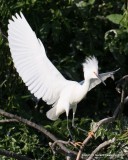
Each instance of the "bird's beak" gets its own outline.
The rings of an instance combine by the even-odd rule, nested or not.
[[[99,80],[106,86],[106,83],[102,80],[100,76],[94,72],[94,73]]]

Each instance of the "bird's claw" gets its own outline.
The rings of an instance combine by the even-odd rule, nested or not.
[[[76,125],[72,125],[73,128],[85,133],[87,133],[87,131],[85,131],[85,130],[81,128]]]
[[[91,132],[88,132],[88,136],[91,138],[95,137],[94,136],[94,132],[93,131],[89,131]]]
[[[71,143],[74,147],[78,147],[76,146],[81,147],[82,143],[83,142],[70,142],[70,145]]]

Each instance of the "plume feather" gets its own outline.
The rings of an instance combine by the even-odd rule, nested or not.
[[[83,67],[84,69],[89,68],[96,68],[98,71],[98,61],[95,56],[90,57],[86,58],[85,62],[83,63]]]

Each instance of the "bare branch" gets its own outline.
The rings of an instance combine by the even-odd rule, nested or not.
[[[121,101],[120,103],[115,110],[112,117],[105,118],[96,123],[97,124],[93,127],[92,132],[95,134],[97,130],[98,130],[100,126],[104,124],[113,122],[116,118],[121,111],[122,113],[122,109],[124,105],[124,104],[127,100],[128,98],[126,97],[125,99],[125,90],[126,80],[125,82],[123,81],[124,82],[121,81],[122,84],[120,85],[124,86],[122,88],[121,97]],[[76,160],[79,160],[82,154],[83,150],[85,146],[92,137],[89,135],[88,136],[83,142],[77,155],[77,156]],[[128,76],[124,76],[123,79],[128,80]]]
[[[71,143],[69,142],[71,141],[68,141],[58,140],[54,142],[51,146],[53,149],[57,143],[66,144],[66,145]]]
[[[89,134],[88,136],[83,142],[78,153],[69,149],[64,145],[66,145],[70,144],[70,141],[64,141],[60,140],[48,131],[43,127],[35,123],[23,118],[18,116],[4,111],[5,110],[0,109],[0,115],[10,118],[12,119],[6,120],[1,120],[0,123],[13,122],[21,122],[39,131],[44,134],[53,141],[53,143],[49,143],[53,151],[54,151],[55,144],[56,145],[58,145],[57,151],[61,151],[61,153],[67,156],[67,160],[68,159],[74,158],[73,159],[77,156],[76,160],[84,159],[85,158],[84,154],[81,159],[81,157],[83,150],[85,146],[92,137]],[[128,101],[128,97],[127,96],[124,100],[125,94],[123,86],[122,88],[121,101],[114,112],[112,117],[105,118],[96,123],[95,126],[93,126],[92,132],[95,134],[101,125],[105,124],[106,123],[110,123],[114,121],[115,119],[119,114],[120,111],[121,113],[121,109],[124,103]],[[91,154],[90,156],[93,157],[99,150],[108,145],[112,143],[112,140],[107,140],[109,141],[104,142],[97,147]],[[0,151],[0,154],[2,154],[2,151]],[[4,152],[3,153],[5,156]]]
[[[32,159],[27,157],[20,154],[18,154],[8,151],[4,150],[0,150],[0,155],[5,155],[3,156],[14,158],[18,160],[34,160]]]
[[[49,142],[49,147],[50,145],[52,152],[53,150],[53,154],[57,153],[56,152],[55,147],[58,143],[65,144],[66,145],[70,143],[70,141],[57,140],[57,141],[52,142],[54,143]]]
[[[39,131],[44,134],[53,141],[56,142],[54,141],[58,141],[58,139],[52,134],[43,127],[38,125],[37,124],[26,119],[20,117],[16,115],[14,115],[10,113],[3,111],[5,110],[0,109],[0,115],[10,118],[15,119],[18,121],[23,123]],[[57,144],[61,149],[61,153],[66,154],[68,155],[69,154],[73,156],[71,157],[75,157],[77,154],[77,152],[71,150],[66,147],[61,143],[57,143]]]
[[[15,119],[7,119],[3,120],[0,120],[0,124],[2,123],[6,123],[15,122],[19,122]]]
[[[114,121],[114,118],[112,117],[108,117],[110,118],[105,118],[96,123],[96,124],[92,131],[94,133],[96,133],[100,126],[106,123],[109,123]],[[92,138],[89,134],[88,136],[83,142],[77,155],[77,156],[76,160],[79,160],[82,154],[83,150],[85,146],[88,142],[91,138],[92,140]]]
[[[117,85],[116,88],[117,92],[121,93],[122,87],[124,90],[124,88],[128,83],[128,75],[123,76],[120,80],[119,79],[116,83]]]
[[[111,139],[100,144],[90,155],[87,159],[88,160],[92,160],[92,159],[98,151],[99,151],[103,148],[109,145],[115,141],[115,138]]]
[[[29,126],[34,128],[43,133],[46,135],[48,136],[46,137],[48,137],[54,141],[58,140],[57,139],[56,137],[49,132],[44,128],[28,120],[23,118],[16,115],[14,115],[10,113],[3,111],[5,110],[0,109],[0,115],[10,118],[18,120],[18,121],[23,123]]]
[[[128,102],[128,96],[127,96],[124,101],[124,104]]]

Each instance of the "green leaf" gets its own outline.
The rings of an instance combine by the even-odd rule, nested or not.
[[[95,0],[89,0],[90,5],[91,4],[94,4],[95,2]]]
[[[121,20],[123,17],[123,15],[119,14],[111,14],[106,17],[106,18],[112,22],[116,24],[120,24]]]

